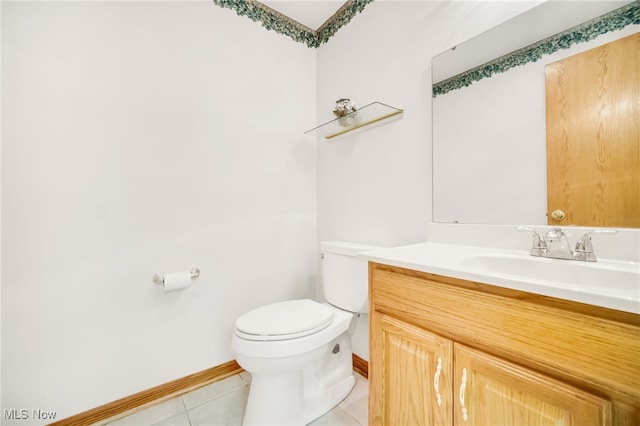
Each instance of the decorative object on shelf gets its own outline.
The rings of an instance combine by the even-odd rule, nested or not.
[[[337,100],[333,112],[336,117],[342,117],[357,110],[357,105],[348,98],[342,98]]]
[[[339,117],[305,132],[308,135],[317,135],[321,132],[325,139],[329,140],[348,133],[382,124],[395,119],[401,118],[403,114],[403,110],[378,102],[372,102],[357,110],[355,106],[349,99],[339,99],[336,103],[334,114]],[[344,115],[340,116],[338,111],[344,111]]]
[[[341,126],[345,127],[355,125],[357,122],[357,105],[348,98],[341,98],[336,101],[336,104],[333,110],[333,114],[338,118],[338,122]]]

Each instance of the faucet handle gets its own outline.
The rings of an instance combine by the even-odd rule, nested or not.
[[[613,235],[618,233],[618,230],[614,229],[597,229],[592,231],[585,233],[581,238],[576,244],[575,252],[576,256],[582,258],[579,260],[590,261],[594,262],[597,260],[594,253],[591,239],[591,235],[594,234]]]
[[[532,256],[542,256],[547,250],[547,245],[544,238],[541,233],[533,228],[525,226],[517,226],[516,229],[520,231],[528,231],[533,233],[534,237],[530,254]]]

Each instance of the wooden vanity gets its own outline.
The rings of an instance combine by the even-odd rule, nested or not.
[[[578,426],[599,425],[640,426],[640,315],[541,295],[391,266],[369,261],[370,309],[369,424],[392,426],[461,425],[495,426],[510,425],[568,425]]]

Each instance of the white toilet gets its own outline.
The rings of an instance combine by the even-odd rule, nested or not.
[[[360,252],[379,248],[371,245],[334,241],[321,243],[324,294],[329,303],[319,303],[308,299],[294,300],[271,304],[252,310],[237,319],[232,340],[232,347],[238,364],[253,375],[243,425],[305,425],[327,412],[347,396],[355,383],[352,365],[352,353],[350,335],[353,331],[357,314],[368,312],[368,273],[367,262],[355,256]]]

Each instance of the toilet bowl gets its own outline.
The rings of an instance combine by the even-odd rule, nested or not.
[[[321,244],[323,259],[323,285],[328,302],[321,303],[308,299],[291,300],[259,307],[239,317],[236,322],[232,342],[232,349],[239,365],[252,374],[251,385],[243,425],[305,425],[327,412],[347,396],[355,384],[352,361],[351,337],[358,313],[367,312],[368,271],[366,262],[356,257],[357,253],[378,247],[354,243],[326,242]]]
[[[258,309],[269,308],[283,313],[302,314],[301,308],[308,308],[318,314],[323,311],[329,321],[302,332],[298,326],[290,334],[282,333],[263,336],[266,340],[257,340],[259,335],[247,333],[247,328],[236,330],[232,339],[232,346],[238,363],[252,375],[250,392],[244,419],[244,425],[304,425],[328,411],[348,395],[355,382],[352,372],[352,354],[350,337],[347,332],[352,321],[353,314],[325,304],[321,304],[307,299],[272,304]]]

